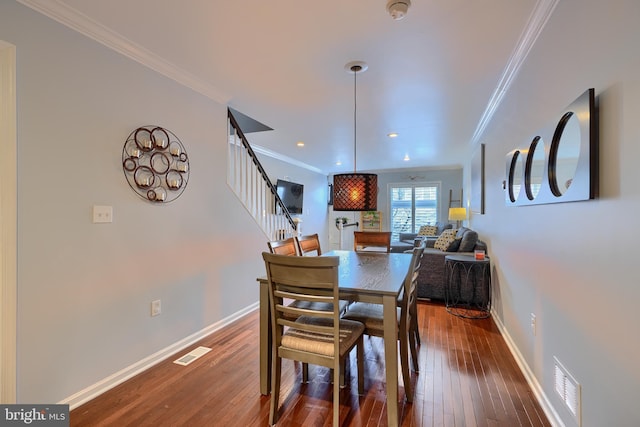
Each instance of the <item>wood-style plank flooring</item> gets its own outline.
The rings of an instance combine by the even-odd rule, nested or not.
[[[176,355],[72,411],[70,418],[70,426],[190,426],[268,426],[270,396],[259,395],[259,319],[255,311]],[[490,319],[474,320],[458,318],[448,313],[442,304],[419,302],[419,319],[422,342],[419,358],[420,372],[411,374],[416,390],[413,404],[405,403],[402,384],[399,391],[401,426],[434,426],[461,427],[484,426],[551,426],[510,353],[494,322]],[[331,426],[332,410],[330,375],[328,369],[310,367],[310,383],[301,385],[300,365],[291,361],[283,361],[280,426]],[[365,395],[358,397],[355,352],[351,355],[351,376],[349,385],[341,391],[341,426],[363,427],[387,425],[383,343],[382,339],[365,337]],[[174,365],[173,360],[200,345],[212,348],[209,353],[187,366]]]

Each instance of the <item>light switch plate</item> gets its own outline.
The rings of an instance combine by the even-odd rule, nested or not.
[[[109,206],[93,205],[93,223],[113,223],[113,206]]]

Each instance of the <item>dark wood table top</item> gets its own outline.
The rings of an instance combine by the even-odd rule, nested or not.
[[[342,293],[370,294],[379,296],[386,295],[398,295],[411,262],[411,254],[399,253],[383,253],[336,250],[324,254],[321,256],[336,256],[340,257],[339,270],[339,288]]]

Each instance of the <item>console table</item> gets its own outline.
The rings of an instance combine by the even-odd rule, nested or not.
[[[445,302],[447,311],[459,317],[472,318],[486,318],[490,316],[491,300],[491,280],[490,261],[488,257],[477,261],[473,255],[446,255],[445,260],[445,270],[447,275],[445,286]]]

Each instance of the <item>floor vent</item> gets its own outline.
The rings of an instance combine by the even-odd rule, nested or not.
[[[554,376],[555,390],[571,413],[576,421],[578,426],[581,426],[581,386],[575,379],[558,360],[555,356],[554,359]]]
[[[209,348],[200,346],[183,356],[173,362],[173,363],[185,366],[188,365],[205,354],[212,350]]]

